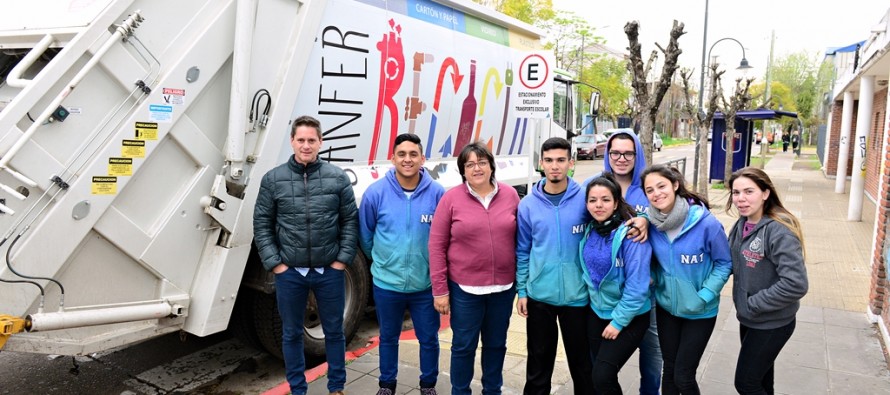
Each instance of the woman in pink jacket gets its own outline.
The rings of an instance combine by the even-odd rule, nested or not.
[[[442,196],[433,218],[429,239],[430,273],[436,310],[442,314],[449,314],[453,338],[451,357],[451,376],[452,394],[470,394],[470,383],[473,377],[475,355],[480,336],[482,340],[482,381],[484,394],[500,394],[503,381],[502,371],[506,349],[506,338],[515,292],[516,259],[515,255],[516,215],[519,199],[517,192],[511,186],[495,181],[495,159],[486,146],[477,142],[464,147],[457,160],[458,169],[465,183],[448,191]]]

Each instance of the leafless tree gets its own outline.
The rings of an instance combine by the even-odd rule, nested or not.
[[[699,181],[695,188],[697,193],[707,196],[708,184],[706,180],[709,160],[707,136],[710,130],[714,114],[717,110],[718,99],[722,94],[719,82],[725,71],[718,70],[718,64],[711,64],[709,75],[710,86],[715,87],[709,91],[709,95],[703,104],[704,108],[700,111],[691,95],[690,80],[693,76],[693,70],[684,68],[681,72],[684,94],[683,112],[691,119],[693,124],[698,130],[698,143],[699,167],[694,170],[698,176]]]
[[[679,47],[677,41],[684,33],[684,24],[674,20],[670,35],[670,39],[666,49],[656,43],[657,48],[664,54],[664,66],[659,78],[650,90],[647,80],[647,76],[658,54],[654,49],[645,67],[643,63],[639,38],[639,21],[628,22],[624,29],[629,41],[629,47],[628,68],[632,77],[632,84],[634,100],[633,113],[634,120],[639,120],[640,124],[639,136],[644,150],[643,154],[648,164],[652,162],[652,135],[659,106],[671,84],[672,76],[678,68],[677,60],[682,51]]]
[[[728,102],[725,97],[721,97],[724,109],[724,116],[726,123],[725,141],[726,153],[726,157],[723,180],[726,186],[732,173],[735,132],[735,121],[737,112],[745,109],[752,101],[752,97],[749,91],[753,78],[742,79],[738,78],[736,81],[735,89]]]

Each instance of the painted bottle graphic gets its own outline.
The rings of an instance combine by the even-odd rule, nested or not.
[[[453,156],[457,157],[464,146],[470,143],[475,121],[475,116],[477,108],[477,102],[475,96],[476,66],[476,61],[471,59],[470,72],[470,83],[467,97],[463,100],[461,115],[454,147]]]

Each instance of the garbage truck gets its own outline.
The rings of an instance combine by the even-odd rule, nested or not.
[[[455,158],[466,143],[481,140],[495,153],[498,179],[521,188],[537,180],[535,148],[549,136],[570,137],[575,120],[554,124],[553,66],[538,29],[466,0],[33,0],[7,3],[0,15],[0,282],[0,347],[11,351],[80,356],[179,331],[202,337],[229,329],[250,344],[280,355],[281,330],[271,274],[264,271],[252,246],[252,213],[262,175],[293,154],[289,142],[290,121],[302,114],[320,119],[324,134],[320,158],[342,167],[351,178],[357,197],[391,167],[391,143],[398,133],[415,133],[423,140],[428,174],[448,188],[461,183]],[[352,337],[368,304],[370,281],[368,258],[359,254],[347,272],[345,331]],[[306,314],[306,350],[319,356],[325,351],[320,323],[311,298]],[[565,93],[560,95],[563,112],[572,108]]]

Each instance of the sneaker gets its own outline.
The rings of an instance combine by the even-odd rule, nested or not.
[[[382,387],[378,389],[377,395],[394,395],[394,391],[388,388]]]
[[[437,395],[437,393],[436,389],[431,387],[432,388],[421,388],[421,395]]]

